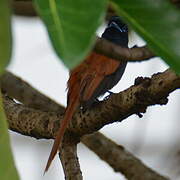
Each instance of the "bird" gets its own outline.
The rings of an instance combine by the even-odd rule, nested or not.
[[[104,94],[109,90],[113,88],[120,80],[126,68],[127,62],[123,61],[121,62],[97,53],[92,51],[85,60],[80,64],[76,67],[70,71],[70,76],[67,85],[68,92],[67,95],[67,105],[64,116],[61,122],[60,127],[56,135],[55,140],[48,159],[44,173],[48,170],[57,152],[61,145],[65,131],[75,112],[79,108],[84,109],[88,109],[92,107],[94,102],[96,102],[97,98]],[[102,38],[122,47],[128,47],[128,26],[121,20],[119,16],[112,16],[109,21],[101,37]]]

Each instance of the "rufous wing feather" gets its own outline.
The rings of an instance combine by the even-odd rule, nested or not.
[[[79,100],[77,96],[73,99],[72,98],[68,106],[67,107],[63,120],[61,122],[60,129],[58,131],[55,139],[54,142],[51,152],[48,159],[44,173],[47,172],[57,152],[61,145],[65,131],[69,123],[70,122],[75,111],[79,105]]]
[[[96,53],[92,53],[83,63],[78,66],[73,70],[72,70],[68,83],[68,103],[64,117],[61,123],[60,129],[58,131],[51,151],[45,170],[45,172],[49,169],[50,165],[56,154],[62,142],[63,138],[63,136],[68,125],[71,120],[76,109],[77,109],[81,102],[86,101],[90,99],[93,93],[98,86],[106,75],[108,75],[114,72],[117,68],[119,64],[119,62],[108,58],[104,56],[100,55]]]

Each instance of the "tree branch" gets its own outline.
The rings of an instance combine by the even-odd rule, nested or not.
[[[111,166],[116,172],[120,172],[130,179],[128,180],[145,180],[144,176],[148,180],[156,179],[158,180],[162,179],[167,180],[160,175],[147,167],[140,161],[132,155],[125,150],[122,146],[116,145],[115,143],[99,133],[96,133],[91,135],[87,135],[80,140],[86,145]],[[50,116],[49,121],[49,125],[52,120],[52,125],[54,122],[54,117],[51,113],[49,114],[47,113],[40,117],[41,121],[37,122],[37,124],[32,123],[32,118],[36,118],[36,113],[32,112],[35,116],[28,118],[30,114],[33,109],[25,107],[17,104],[11,99],[6,96],[3,96],[4,106],[10,129],[21,134],[37,138],[48,138],[46,139],[53,138],[52,130],[51,132],[46,132],[47,128],[44,129],[45,126],[47,126],[47,118],[45,119],[43,118]],[[76,156],[76,150],[75,143],[72,148],[68,143],[67,146],[62,146],[64,147],[60,149],[62,154],[61,159],[66,176],[67,177],[71,177],[76,172],[78,172],[76,178],[81,178],[81,173],[78,162]],[[136,172],[143,172],[146,174],[140,174],[142,179],[140,179]],[[69,160],[69,164],[66,163],[68,158],[70,158],[71,162],[76,164],[71,164]],[[66,137],[71,134],[66,134],[65,137]],[[21,122],[25,121],[22,126]],[[100,144],[101,148],[97,148]],[[71,175],[71,169],[73,169]],[[57,130],[59,126],[57,127],[56,130]],[[107,152],[109,153],[107,156]],[[116,161],[113,160],[116,159]]]
[[[55,102],[49,98],[45,96],[31,86],[20,78],[7,71],[2,75],[2,76],[0,80],[1,88],[2,86],[2,91],[7,92],[10,97],[12,97],[21,102],[29,107],[46,111],[53,111],[61,113],[64,113],[65,108],[59,105]]]
[[[180,8],[180,0],[170,0],[172,4],[173,3],[177,8]]]
[[[57,114],[54,112],[44,112],[25,107],[22,105],[18,105],[10,99],[6,97],[5,96],[4,101],[5,108],[9,122],[10,127],[11,129],[26,135],[32,136],[38,138],[51,138],[55,134],[52,132],[56,132],[58,128],[58,122],[62,117],[62,115]],[[179,87],[180,83],[180,78],[172,72],[168,70],[163,73],[159,73],[159,74],[153,76],[152,81],[154,81],[149,88],[153,90],[152,94],[160,93],[161,95],[158,99],[164,96],[165,97],[169,93]],[[138,85],[130,87],[138,88],[135,86],[143,86],[147,87],[148,83],[149,85],[149,80],[143,80],[140,78],[139,83],[137,80],[136,83]],[[38,118],[37,117],[40,119],[35,123],[33,120]],[[146,104],[150,104],[149,98],[151,97],[145,99],[149,102]],[[137,92],[135,96],[139,96]],[[133,100],[133,94],[131,94],[132,98]],[[161,101],[160,103],[166,103],[162,101]],[[28,115],[31,115],[32,112],[33,116],[34,117]],[[116,104],[113,105],[116,107]],[[116,169],[116,167],[113,168]],[[51,130],[54,129],[56,130]]]
[[[84,135],[88,133],[92,133],[103,127],[103,126],[117,121],[121,121],[133,114],[137,114],[140,115],[146,111],[147,106],[158,104],[162,105],[167,103],[167,96],[173,91],[180,87],[180,77],[170,70],[166,70],[165,72],[156,74],[151,77],[153,78],[138,78],[136,81],[134,86],[132,86],[124,91],[120,92],[121,93],[111,95],[108,99],[101,102],[96,105],[91,109],[85,112],[79,111],[73,116],[73,120],[70,122],[69,129],[70,131],[80,135],[80,136]]]
[[[115,172],[120,172],[125,175],[126,178],[130,180],[165,180],[166,178],[158,174],[149,168],[144,165],[140,160],[135,157],[130,153],[122,146],[118,145],[114,142],[106,137],[102,134],[98,132],[93,134],[93,139],[92,136],[82,136],[81,140],[87,147],[93,151],[103,160],[107,162],[113,168]]]
[[[103,125],[117,121],[116,117],[120,117],[119,121],[120,121],[134,113],[138,113],[139,117],[141,112],[145,112],[147,106],[155,104],[165,104],[167,101],[166,96],[173,91],[179,86],[179,76],[173,76],[171,71],[167,76],[172,75],[171,81],[174,81],[176,85],[166,91],[153,91],[159,86],[169,87],[172,83],[167,81],[159,80],[159,73],[157,76],[156,83],[151,84],[154,79],[143,79],[141,78],[136,81],[136,85],[126,91],[127,93],[123,92],[118,95],[114,95],[103,103],[98,104],[96,108],[101,110],[100,113],[102,116],[102,122],[100,119],[100,115],[97,115],[95,108],[84,113],[78,111],[74,118],[76,120],[69,125],[69,132],[65,134],[67,136],[71,135],[71,132],[81,135],[93,132],[102,127]],[[7,97],[4,97],[4,102],[7,114],[9,113],[8,119],[10,123],[10,128],[15,131],[26,135],[38,138],[52,138],[59,127],[59,120],[61,120],[63,116],[64,108],[59,106],[50,99],[46,99],[42,94],[35,90],[28,92],[19,91],[19,95],[17,92],[21,89],[29,89],[30,85],[26,83],[24,87],[18,87],[17,91],[11,88],[16,87],[16,83],[12,86],[12,82],[8,82],[10,86],[5,87],[8,83],[2,82],[3,91],[7,91],[9,95],[19,100],[29,107],[17,104]],[[100,157],[106,161],[113,167],[115,171],[121,171],[129,179],[137,180],[146,179],[166,179],[145,166],[136,158],[122,148],[99,133],[94,134],[96,135],[90,135],[82,138],[82,141],[91,149],[97,153]],[[130,49],[117,46],[99,37],[93,50],[99,53],[118,60],[139,61],[146,60],[155,56],[146,46],[138,48],[132,48]],[[82,179],[82,177],[77,158],[76,149],[76,144],[72,145],[65,143],[61,153],[61,159],[65,173],[67,179]],[[24,15],[36,15],[36,12],[31,10],[33,9],[31,1],[28,1],[29,5],[25,2],[15,1],[19,3],[13,3],[16,10],[16,13]],[[125,108],[126,106],[130,108],[126,111],[118,112],[123,106]],[[121,104],[115,103],[116,98],[125,102]],[[162,96],[157,98],[154,93],[160,93],[163,92]],[[21,81],[17,83],[24,85],[24,81],[16,79],[14,82]],[[104,116],[107,116],[113,117],[113,121],[111,121]],[[50,110],[54,112],[44,112],[40,110]],[[92,127],[93,122],[95,124],[98,119],[96,127]],[[38,122],[32,121],[33,118],[38,119]],[[115,163],[113,157],[119,162],[121,163]],[[111,109],[116,115],[112,116]],[[82,123],[83,118],[88,122]],[[68,158],[72,163],[67,163]],[[3,79],[7,78],[7,81],[9,78],[4,76]],[[126,98],[122,98],[124,93]],[[133,103],[138,107],[136,109]],[[9,73],[9,77],[13,75]],[[166,77],[165,72],[163,77]],[[127,104],[129,100],[131,103]],[[26,121],[22,123],[23,119]],[[78,124],[74,126],[75,122]],[[104,152],[101,148],[106,151]],[[107,113],[109,111],[109,116]]]
[[[80,169],[80,166],[77,155],[77,144],[73,137],[68,137],[70,136],[63,138],[65,139],[60,150],[59,156],[62,163],[63,168],[65,173],[65,179],[70,180],[82,180],[82,173]]]
[[[13,13],[17,15],[32,17],[37,16],[37,15],[34,5],[32,1],[26,1],[28,0],[24,1],[17,1],[13,0],[12,3]]]
[[[120,61],[124,60],[129,61],[142,61],[147,60],[154,57],[154,55],[147,47],[147,46],[140,47],[126,48],[122,47],[108,41],[108,40],[101,38],[97,38],[96,43],[94,47],[94,51],[100,54],[102,54],[106,56],[114,59]]]
[[[74,116],[67,129],[67,132],[70,132],[80,136],[87,134],[92,133],[103,127],[104,125],[118,121],[121,121],[133,114],[137,114],[144,113],[147,107],[148,106],[158,104],[162,105],[167,103],[167,96],[173,91],[180,87],[180,77],[170,70],[166,70],[165,72],[153,75],[151,79],[149,78],[140,78],[136,80],[136,84],[132,86],[126,90],[119,93],[111,95],[108,99],[101,102],[96,105],[91,109],[84,112],[80,110],[76,112]],[[8,117],[13,110],[14,112],[13,108],[18,109],[15,116],[11,116],[7,118],[12,120],[14,123],[18,122],[18,127],[15,128],[19,130],[19,126],[25,126],[30,122],[30,127],[22,134],[26,134],[31,132],[39,134],[39,133],[46,138],[54,136],[57,130],[58,126],[62,119],[64,115],[53,112],[43,112],[39,110],[35,110],[30,108],[24,108],[24,106],[10,103],[9,107],[5,101],[5,109]],[[42,122],[43,124],[43,130],[42,127]]]
[[[21,134],[39,139],[45,138],[46,139],[50,139],[54,137],[54,130],[52,133],[51,129],[52,124],[55,123],[54,120],[58,120],[57,121],[63,117],[57,113],[53,112],[49,112],[37,110],[17,103],[10,98],[6,95],[3,95],[3,98],[4,108],[9,125],[10,129]],[[59,127],[59,123],[58,122],[58,126],[55,131],[57,131],[58,127]]]
[[[38,14],[37,14],[34,6],[32,0],[13,0],[12,3],[13,11],[16,15],[27,16],[38,16]],[[114,9],[112,5],[110,4],[109,4],[106,15],[106,20],[109,20],[111,16],[117,15],[117,14]]]

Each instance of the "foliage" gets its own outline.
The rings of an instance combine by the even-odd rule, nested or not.
[[[51,41],[56,53],[68,68],[72,68],[82,61],[90,51],[95,41],[95,33],[100,24],[103,23],[104,18],[108,1],[106,0],[79,0],[75,1],[71,0],[50,0],[46,1],[42,0],[34,0],[37,10],[41,17],[48,31]],[[136,0],[132,1],[128,0],[113,0],[113,5],[117,11],[134,30],[138,32],[141,37],[145,40],[150,48],[177,72],[180,73],[180,20],[180,12],[172,6],[168,1],[160,0]],[[7,125],[2,104],[2,99],[0,96],[0,145],[1,149],[0,154],[0,178],[4,180],[14,179],[14,180],[18,179],[18,175],[14,166],[7,129]],[[3,73],[5,66],[9,63],[11,55],[12,41],[11,43],[10,10],[9,5],[7,0],[1,0],[0,3],[0,75]]]
[[[84,59],[84,58],[90,50],[95,40],[95,33],[98,27],[102,22],[105,15],[105,10],[107,2],[106,0],[96,1],[98,0],[78,0],[74,1],[70,0],[50,0],[46,1],[42,0],[35,0],[35,5],[36,3],[37,10],[41,16],[48,30],[50,38],[52,42],[54,48],[57,54],[68,68],[72,68]]]
[[[17,180],[19,179],[18,174],[14,165],[14,162],[10,146],[8,131],[8,128],[6,118],[3,109],[1,93],[0,94],[0,179],[7,180],[11,179],[13,180]],[[11,39],[10,18],[10,14],[9,5],[7,0],[1,0],[0,3],[0,76],[3,72],[5,67],[8,63],[10,61],[11,53],[11,48],[12,44]]]
[[[5,67],[8,63],[10,61],[11,53],[11,37],[10,20],[10,11],[8,5],[8,1],[6,0],[1,0],[0,3],[0,74],[2,73]]]
[[[133,28],[134,30],[138,32],[140,36],[144,38],[150,48],[168,64],[178,73],[180,73],[180,34],[180,12],[167,1],[161,0],[132,0],[134,1],[128,0],[113,0],[115,6],[118,11],[126,20]]]
[[[1,93],[0,94],[0,133],[1,131],[0,136],[0,179],[5,180],[17,180],[19,179],[18,174],[15,167],[13,158],[10,146],[9,138],[8,129],[6,118],[3,109]]]

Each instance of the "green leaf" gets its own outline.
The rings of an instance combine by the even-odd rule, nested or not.
[[[180,11],[176,9],[166,0],[120,0],[122,1],[117,0],[113,0],[114,4],[120,15],[122,15],[133,28],[134,30],[138,32],[141,37],[147,42],[149,47],[159,56],[163,58],[164,61],[168,64],[178,73],[180,73]]]
[[[11,54],[11,44],[12,46],[11,37],[10,18],[10,10],[8,0],[0,0],[0,75],[4,70],[4,69],[10,60]]]
[[[0,94],[0,179],[5,180],[17,180],[19,179],[18,174],[15,167],[13,158],[11,150],[9,141],[8,128],[6,118],[3,109],[3,107],[1,93]]]
[[[18,174],[15,167],[13,158],[11,150],[9,141],[8,128],[6,118],[3,109],[2,99],[1,94],[1,90],[0,92],[0,179],[5,180],[17,180],[19,179]],[[11,54],[11,44],[12,46],[11,37],[10,14],[9,0],[0,0],[0,75],[3,73],[4,69],[10,60]]]
[[[82,61],[90,50],[94,42],[95,38],[95,33],[98,27],[102,22],[105,15],[105,11],[107,3],[107,0],[34,0],[37,8],[38,12],[42,18],[48,30],[51,41],[55,50],[58,55],[63,61],[67,67],[72,68]]]

